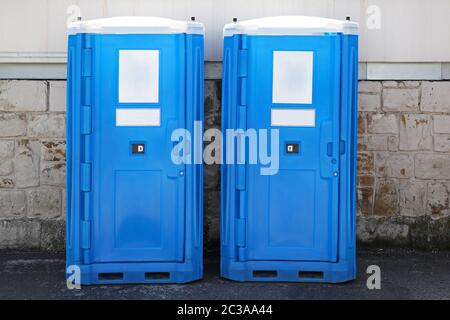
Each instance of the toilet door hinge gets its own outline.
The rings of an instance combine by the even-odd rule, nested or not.
[[[340,140],[339,145],[339,154],[341,154],[341,155],[345,153],[346,144],[344,140]]]
[[[248,50],[241,50],[243,49],[239,50],[239,73],[239,77],[247,77],[248,75]]]
[[[89,106],[82,106],[81,111],[81,134],[90,134],[92,129],[91,124],[92,126],[91,113],[91,107]]]
[[[240,48],[245,50],[248,49],[248,35],[241,35],[240,41],[241,39]]]
[[[239,50],[238,77],[239,75],[239,92],[240,90],[239,104],[243,106],[247,105],[247,94],[248,72],[248,50]]]
[[[83,49],[82,59],[82,76],[84,77],[88,77],[92,76],[92,49]]]
[[[80,165],[81,171],[81,191],[85,192],[89,192],[91,189],[91,164],[89,163],[81,163],[81,167]]]
[[[82,50],[81,65],[81,83],[82,89],[81,101],[80,120],[81,144],[82,144],[81,148],[84,149],[82,162],[89,163],[91,155],[90,149],[91,139],[90,135],[92,132],[92,104],[93,100],[92,87],[94,86],[93,75],[93,61],[94,57],[93,52],[94,51],[93,46],[94,39],[92,35],[88,34],[84,34],[83,37],[84,45]],[[90,187],[90,178],[89,181],[89,186],[86,184],[82,184],[83,187]],[[87,189],[82,191],[88,191]]]
[[[93,57],[92,51],[94,50],[90,48],[86,48],[82,50],[82,71],[81,69],[82,75],[82,89],[84,93],[82,104],[88,106],[92,105],[92,89],[93,81],[92,83],[93,70],[92,66],[94,65],[92,61]]]
[[[236,219],[236,245],[239,247],[245,247],[246,243],[245,239],[246,239],[245,229],[246,225],[245,219],[241,218],[237,218],[239,219]]]
[[[237,110],[237,128],[243,132],[238,132],[236,142],[237,140],[236,159],[237,164],[236,169],[236,188],[239,190],[246,190],[246,173],[247,161],[249,146],[245,143],[246,138],[247,122],[247,107],[240,105]],[[240,147],[243,146],[244,150]]]
[[[89,220],[83,220],[81,223],[81,248],[84,249],[90,249],[91,245],[91,224]]]

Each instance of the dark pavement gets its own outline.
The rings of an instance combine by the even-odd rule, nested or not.
[[[64,254],[28,253],[0,253],[0,299],[156,299],[160,300],[171,299],[450,299],[450,252],[420,252],[408,250],[392,249],[378,250],[372,249],[358,251],[358,276],[356,280],[348,283],[340,284],[271,283],[240,283],[226,280],[219,277],[219,262],[217,258],[206,258],[204,280],[182,285],[119,285],[83,286],[81,290],[68,290],[65,285],[64,274]],[[366,270],[369,265],[378,265],[381,269],[381,290],[369,290],[366,286],[367,275]]]

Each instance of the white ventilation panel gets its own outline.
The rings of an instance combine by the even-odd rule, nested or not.
[[[159,103],[159,50],[119,50],[119,103]]]
[[[271,111],[271,126],[279,126],[302,127],[316,127],[316,118],[315,109],[277,109],[273,108]]]
[[[160,108],[117,108],[116,111],[116,126],[160,126]]]
[[[313,78],[313,51],[273,51],[273,76],[272,103],[301,104],[312,104]]]

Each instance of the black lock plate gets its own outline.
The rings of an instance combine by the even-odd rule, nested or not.
[[[299,154],[299,143],[286,143],[285,149],[287,154]]]
[[[132,143],[131,146],[131,153],[134,154],[145,154],[145,144],[143,143]]]

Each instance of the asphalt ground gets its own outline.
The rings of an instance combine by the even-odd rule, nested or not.
[[[176,299],[188,300],[195,299],[305,299],[441,299],[450,300],[450,252],[424,252],[400,249],[372,249],[368,250],[358,250],[357,259],[357,279],[348,283],[338,284],[303,283],[241,283],[220,278],[218,254],[210,253],[205,256],[205,272],[203,280],[185,284],[163,284],[82,286],[80,290],[69,290],[66,286],[64,275],[65,262],[63,253],[15,252],[0,252],[0,299],[155,299],[159,300]],[[381,289],[368,289],[366,283],[369,276],[366,268],[371,265],[380,266],[381,276]]]

